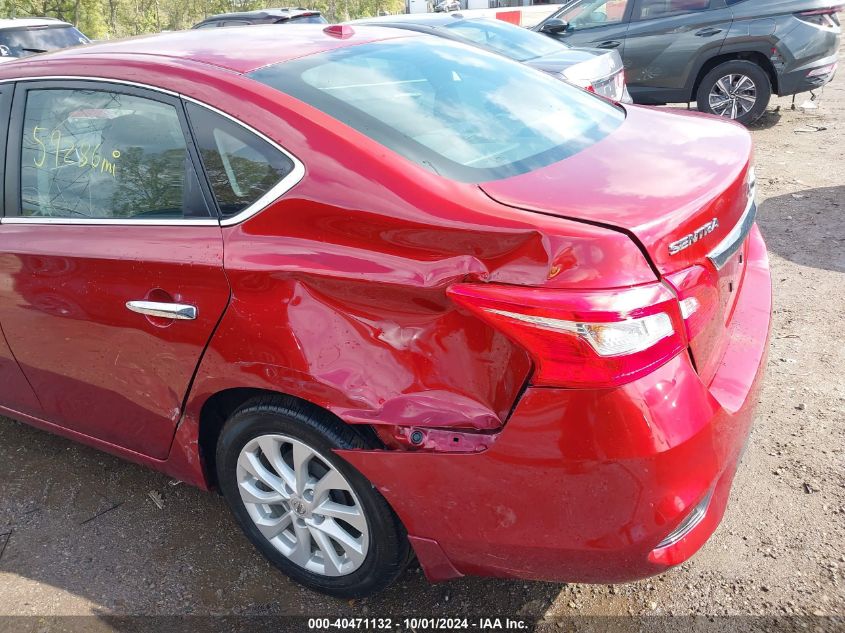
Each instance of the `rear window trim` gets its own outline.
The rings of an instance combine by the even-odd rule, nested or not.
[[[261,132],[219,109],[192,97],[160,87],[133,81],[88,76],[51,75],[45,76],[0,79],[0,85],[47,81],[68,81],[89,82],[107,85],[114,84],[139,88],[194,103],[230,120],[268,143],[291,159],[294,165],[293,170],[250,206],[228,219],[212,218],[146,220],[116,219],[35,218],[12,216],[0,216],[0,224],[63,224],[153,226],[172,226],[176,225],[203,226],[233,226],[241,223],[262,211],[298,184],[305,175],[305,166],[298,158]],[[191,147],[196,149],[196,143],[192,133],[189,139]],[[198,171],[202,177],[206,178],[204,168]]]

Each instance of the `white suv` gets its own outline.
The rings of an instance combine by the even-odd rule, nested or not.
[[[52,18],[22,18],[20,19],[0,19],[0,59],[18,58],[36,54],[89,43],[91,41],[71,24]]]

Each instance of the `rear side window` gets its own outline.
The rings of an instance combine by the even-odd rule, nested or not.
[[[257,202],[294,170],[294,163],[292,159],[268,142],[227,118],[207,108],[188,102],[186,107],[209,181],[223,218],[230,218]]]
[[[289,23],[301,23],[322,24],[326,24],[327,20],[323,16],[319,14],[304,14],[306,15],[295,16],[286,21]]]
[[[709,10],[711,0],[640,0],[639,9],[639,19],[643,20],[700,11]]]
[[[624,111],[610,103],[534,69],[493,54],[446,40],[420,36],[352,46],[259,69],[249,76],[316,107],[432,172],[463,182],[484,182],[527,172],[569,157],[602,139],[624,121]]]
[[[21,145],[21,216],[37,218],[99,219],[150,219],[209,218],[209,211],[202,196],[197,175],[189,154],[179,115],[174,105],[129,94],[96,90],[34,89],[27,91]]]

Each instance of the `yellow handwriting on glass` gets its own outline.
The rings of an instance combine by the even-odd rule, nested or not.
[[[41,168],[45,165],[48,154],[54,155],[53,163],[55,168],[66,165],[109,174],[114,178],[116,174],[117,161],[121,156],[120,150],[112,150],[110,160],[100,154],[102,143],[93,146],[87,143],[82,143],[77,146],[73,141],[63,147],[61,130],[57,128],[49,131],[49,136],[47,128],[35,125],[32,130],[32,138],[36,145],[32,147],[36,152],[33,161],[34,167]]]

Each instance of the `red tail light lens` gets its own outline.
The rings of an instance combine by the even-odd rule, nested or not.
[[[687,340],[691,341],[707,329],[712,322],[720,302],[716,276],[715,272],[704,266],[696,265],[667,277],[667,281],[676,289],[681,305],[681,312],[685,322]]]
[[[844,7],[829,7],[827,8],[818,9],[803,11],[797,14],[803,16],[820,15],[831,15],[835,14]]]
[[[683,321],[677,298],[666,286],[657,283],[622,290],[580,291],[473,284],[460,284],[451,287],[448,292],[453,301],[472,312],[522,346],[531,354],[535,364],[534,382],[541,385],[575,387],[610,387],[626,383],[648,373],[674,356],[686,346]]]
[[[840,23],[837,13],[843,9],[843,6],[834,7],[819,9],[805,11],[795,14],[798,18],[806,22],[819,26],[831,28],[838,27]]]

